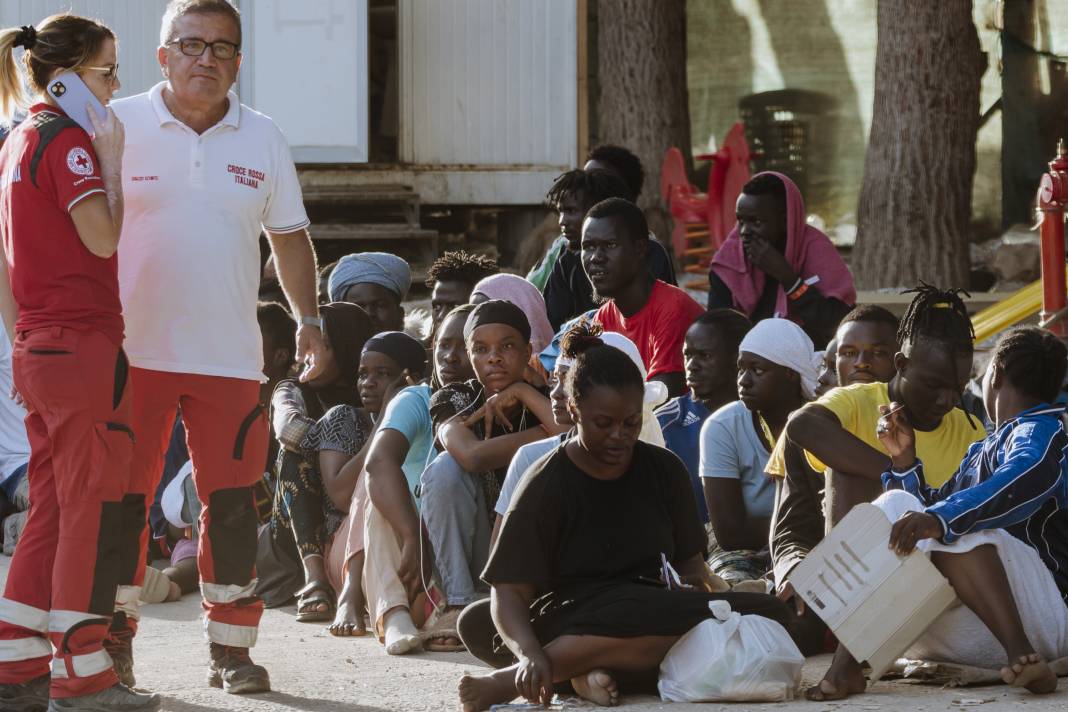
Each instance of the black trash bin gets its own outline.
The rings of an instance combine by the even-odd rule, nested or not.
[[[744,96],[739,102],[739,113],[744,126],[751,153],[752,168],[754,173],[767,170],[780,172],[790,177],[808,199],[810,191],[820,192],[827,178],[823,160],[829,153],[837,102],[833,97],[819,92],[797,89],[783,89]]]

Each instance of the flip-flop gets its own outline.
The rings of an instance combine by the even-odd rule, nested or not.
[[[457,609],[452,609],[441,613],[435,614],[427,623],[425,628],[421,631],[420,636],[426,650],[434,652],[461,652],[467,649],[461,642],[449,644],[432,641],[450,638],[460,641],[457,629],[457,622],[461,611]]]
[[[312,581],[296,593],[298,597],[296,620],[300,622],[314,622],[333,621],[336,611],[336,602],[334,592],[328,583],[320,581]],[[326,606],[325,610],[301,610],[307,607],[325,602]]]

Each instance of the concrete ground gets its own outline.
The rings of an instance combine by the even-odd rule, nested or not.
[[[296,623],[293,606],[264,613],[259,643],[254,650],[254,659],[269,668],[275,693],[244,697],[232,696],[206,686],[204,680],[208,648],[201,631],[199,596],[189,594],[179,602],[145,606],[140,632],[135,643],[137,685],[161,693],[166,712],[214,712],[219,710],[257,712],[367,712],[459,709],[455,687],[464,671],[480,672],[485,667],[468,654],[427,653],[398,657],[388,656],[374,638],[335,639],[319,624]],[[948,689],[902,682],[879,682],[868,694],[842,702],[823,703],[797,702],[759,707],[782,710],[891,712],[897,710],[963,710],[977,705],[985,712],[1025,709],[1036,712],[1068,709],[1068,678],[1058,693],[1040,699],[1005,686]],[[627,709],[717,712],[741,710],[759,705],[702,704],[687,705],[663,703],[652,697],[631,697],[624,700]],[[805,685],[816,682],[829,662],[829,655],[812,659],[805,669]],[[6,578],[9,558],[0,556],[0,576]]]

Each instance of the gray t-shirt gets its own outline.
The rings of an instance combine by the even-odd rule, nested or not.
[[[740,400],[724,406],[712,414],[703,424],[700,435],[700,456],[699,473],[702,478],[728,478],[740,480],[743,499],[748,516],[771,517],[774,504],[774,482],[765,475],[765,469],[770,455],[755,429],[752,414]]]
[[[508,468],[507,473],[494,509],[497,514],[503,517],[507,512],[515,490],[524,475],[533,463],[565,441],[569,435],[565,434],[556,435],[521,446],[516,452]]]

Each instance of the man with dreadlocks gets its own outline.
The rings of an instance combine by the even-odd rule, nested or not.
[[[890,453],[878,436],[879,420],[887,406],[894,404],[915,430],[915,451],[925,464],[926,483],[937,488],[949,480],[972,443],[984,439],[985,430],[960,408],[961,395],[971,371],[973,352],[973,329],[958,289],[943,290],[921,283],[901,322],[897,337],[901,350],[893,356],[897,372],[889,382],[858,383],[833,390],[793,414],[786,428],[787,440],[817,457],[826,467],[825,509],[834,525],[857,504],[872,501],[882,493],[881,475],[891,467]],[[855,678],[827,680],[812,693],[829,697],[857,692]],[[793,597],[793,590],[788,581],[776,583],[782,599]]]
[[[875,433],[881,406],[898,403],[917,432],[917,450],[927,466],[928,483],[938,487],[951,476],[970,444],[986,436],[983,427],[960,408],[961,396],[972,369],[973,329],[958,289],[943,290],[921,283],[901,322],[898,335],[901,350],[893,356],[897,374],[887,383],[861,383],[835,389],[795,413],[786,428],[788,438],[820,460],[830,469],[827,485],[828,513],[835,524],[857,504],[871,501],[882,492],[880,477],[887,468],[889,454]]]
[[[538,275],[547,271],[543,290],[549,321],[554,330],[558,331],[563,323],[596,307],[591,283],[583,268],[580,256],[580,245],[583,220],[591,207],[608,198],[617,197],[632,201],[635,197],[628,185],[615,173],[604,170],[590,170],[576,169],[560,175],[546,195],[546,205],[557,211],[562,235],[552,246],[540,265],[527,278],[538,285]],[[648,256],[650,269],[655,278],[672,285],[677,285],[670,257],[664,247],[651,236]]]
[[[886,492],[874,502],[894,522],[888,545],[902,556],[917,548],[926,551],[965,605],[946,611],[904,654],[910,659],[942,660],[985,668],[999,668],[1004,682],[1037,694],[1054,692],[1058,679],[1046,661],[1068,655],[1068,591],[1066,537],[1068,530],[1068,436],[1065,432],[1064,405],[1053,405],[1066,370],[1066,348],[1052,333],[1032,327],[1007,332],[998,342],[982,382],[986,410],[997,429],[983,441],[972,445],[952,476],[939,488],[928,483],[926,462],[917,454],[917,435],[908,415],[893,404],[881,406],[880,440],[891,455],[891,464],[881,476]],[[807,693],[810,699],[835,699],[865,690],[861,665],[842,647],[823,681]]]
[[[445,252],[431,264],[427,274],[426,285],[431,291],[431,302],[432,320],[431,341],[442,319],[456,307],[468,302],[475,285],[484,278],[499,273],[497,261],[490,257],[458,250]]]

